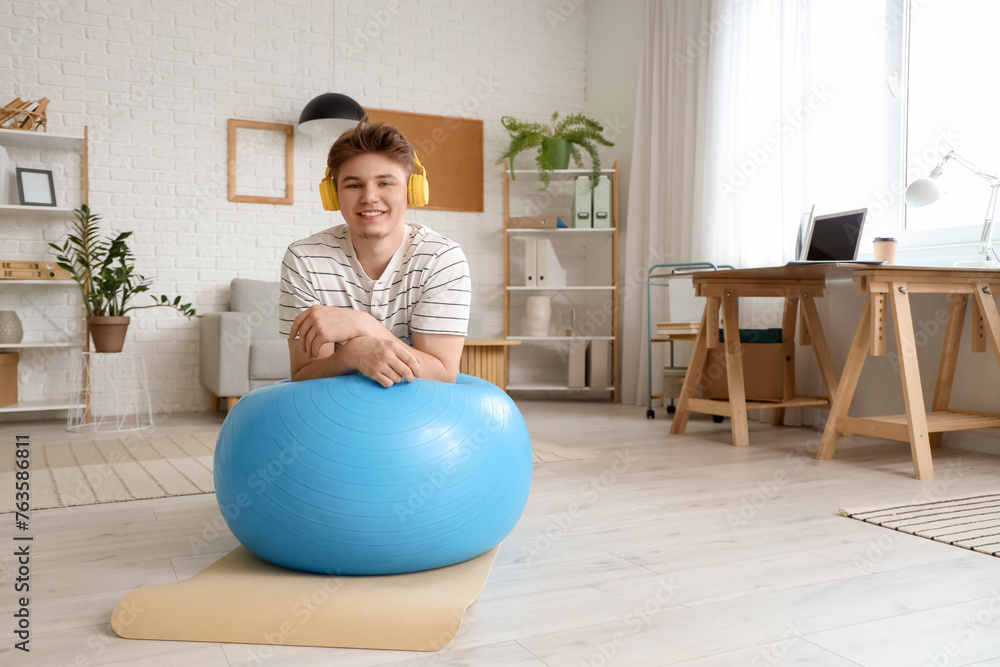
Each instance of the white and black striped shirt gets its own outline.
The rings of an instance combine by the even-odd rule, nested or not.
[[[403,242],[378,280],[368,278],[356,257],[348,226],[341,224],[291,244],[286,251],[281,267],[281,290],[279,304],[279,331],[287,338],[292,322],[301,311],[314,304],[350,308],[369,313],[388,328],[395,336],[407,344],[412,346],[412,331],[434,334],[466,335],[471,301],[471,279],[467,259],[458,244],[419,224],[407,223]]]

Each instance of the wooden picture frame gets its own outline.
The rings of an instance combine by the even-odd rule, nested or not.
[[[228,119],[228,200],[232,202],[260,203],[265,204],[288,205],[293,205],[294,125],[234,119]],[[286,185],[284,197],[273,197],[246,195],[237,194],[237,132],[239,128],[268,131],[281,132],[286,135],[285,149],[285,177]]]
[[[53,171],[47,170],[35,169],[16,167],[16,176],[19,204],[23,206],[37,206],[56,207],[56,202],[53,177]]]

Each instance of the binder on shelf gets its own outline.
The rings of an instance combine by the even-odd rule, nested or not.
[[[582,339],[574,339],[570,341],[568,361],[568,373],[567,386],[570,388],[582,388],[586,386],[586,356],[588,348],[588,340]]]
[[[587,176],[581,176],[576,178],[575,182],[574,213],[574,228],[589,228],[593,227],[593,220],[592,183],[591,177]]]
[[[537,262],[536,258],[537,250],[537,239],[525,239],[525,285],[528,287],[534,287],[538,286],[536,276]]]
[[[63,280],[70,280],[72,277],[69,271],[63,269],[54,263],[17,260],[0,260],[0,279],[15,280],[40,279]]]
[[[610,341],[598,340],[594,340],[590,342],[589,351],[587,357],[587,386],[591,388],[602,389],[610,386]]]
[[[565,271],[563,270],[550,240],[546,239],[537,239],[535,255],[536,255],[536,286],[549,288],[566,286]]]
[[[593,228],[610,228],[612,223],[611,212],[611,185],[610,178],[604,174],[598,177],[597,183],[593,191]]]

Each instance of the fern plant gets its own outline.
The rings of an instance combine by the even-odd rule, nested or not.
[[[122,232],[113,238],[100,236],[99,229],[100,216],[94,213],[85,204],[74,211],[77,220],[61,246],[52,243],[48,244],[57,254],[57,265],[70,272],[73,279],[79,286],[89,316],[122,316],[133,310],[157,307],[171,307],[189,318],[196,315],[196,310],[189,304],[182,304],[180,295],[172,300],[165,295],[153,296],[153,303],[142,305],[129,305],[132,298],[149,290],[151,280],[135,272],[133,256],[126,242],[133,232]]]
[[[561,119],[558,112],[553,112],[550,124],[530,123],[506,115],[500,120],[511,136],[511,141],[505,153],[497,160],[498,164],[509,159],[512,172],[514,168],[513,157],[526,150],[537,148],[538,152],[535,159],[543,186],[547,187],[550,182],[550,174],[556,167],[553,161],[557,140],[565,140],[569,144],[571,156],[576,165],[582,167],[581,148],[587,152],[591,158],[593,171],[592,187],[596,185],[600,170],[600,159],[597,145],[611,146],[615,145],[603,136],[603,125],[581,114],[572,114]]]

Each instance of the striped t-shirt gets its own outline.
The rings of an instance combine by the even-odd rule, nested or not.
[[[467,335],[471,295],[471,279],[467,260],[459,245],[422,225],[407,223],[403,242],[378,280],[369,279],[356,258],[348,225],[341,224],[289,245],[282,262],[279,306],[279,332],[287,338],[292,322],[301,311],[316,304],[349,308],[369,313],[388,328],[395,336],[407,344],[412,346],[412,331],[434,334]]]

